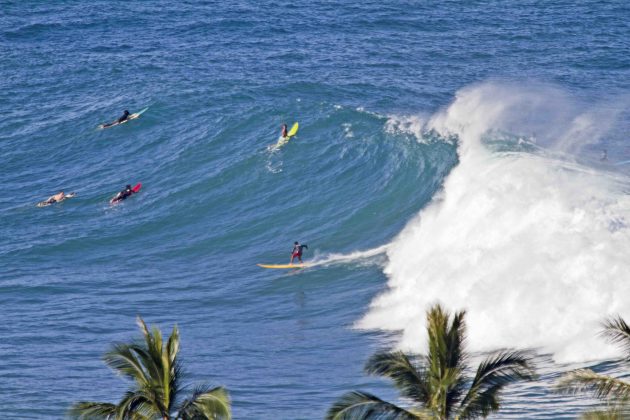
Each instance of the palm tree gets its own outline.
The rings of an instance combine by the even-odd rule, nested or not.
[[[507,385],[517,381],[533,379],[534,375],[530,357],[523,352],[503,351],[492,354],[480,364],[473,379],[464,376],[468,359],[464,347],[465,333],[464,311],[456,313],[453,317],[438,304],[427,311],[428,354],[419,358],[413,358],[399,351],[377,353],[368,360],[365,367],[367,373],[390,378],[405,400],[413,405],[408,408],[403,408],[368,393],[357,391],[345,394],[331,407],[327,415],[328,420],[357,419],[469,419],[483,417],[500,409],[500,391]]]
[[[582,418],[595,419],[630,419],[630,382],[597,373],[589,369],[578,369],[564,375],[560,380],[557,386],[557,390],[563,393],[574,394],[586,392],[607,403],[608,407],[603,410],[591,411],[584,414]],[[620,345],[624,350],[626,354],[624,361],[630,361],[630,326],[620,317],[614,317],[604,321],[602,335],[611,342]]]
[[[95,402],[79,402],[74,404],[69,411],[69,417],[77,419],[115,419],[120,420],[179,419],[184,420],[231,419],[231,412],[228,392],[222,387],[211,388],[204,386],[197,387],[189,398],[182,401],[178,401],[184,390],[180,383],[182,375],[181,363],[178,359],[179,343],[179,331],[175,325],[167,342],[163,343],[162,334],[156,326],[150,332],[144,321],[139,316],[137,321],[144,337],[144,341],[116,344],[103,357],[106,364],[120,375],[134,381],[134,387],[126,392],[118,404]]]

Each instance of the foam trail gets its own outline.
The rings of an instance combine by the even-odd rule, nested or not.
[[[562,150],[571,148],[570,135],[583,120],[574,116],[584,114],[567,104],[567,98],[554,91],[532,90],[488,83],[463,90],[451,106],[431,118],[425,127],[444,136],[457,135],[460,163],[445,180],[443,191],[404,228],[387,249],[388,262],[383,270],[388,278],[388,290],[373,300],[367,313],[357,324],[358,328],[402,331],[400,347],[407,350],[425,351],[424,315],[430,304],[441,302],[451,310],[467,309],[470,346],[474,352],[508,347],[534,348],[551,353],[556,361],[564,362],[597,359],[613,356],[617,350],[596,336],[606,315],[619,314],[630,321],[630,306],[627,299],[630,294],[630,227],[627,219],[630,212],[630,182],[625,176],[598,172],[542,153],[490,152],[484,144],[485,138],[495,130],[523,132],[534,129],[551,147],[556,139]],[[575,142],[582,144],[584,139],[577,135]]]
[[[338,253],[327,254],[321,257],[317,257],[308,263],[309,267],[320,266],[326,266],[336,264],[342,264],[352,262],[371,260],[380,255],[384,255],[387,251],[389,245],[383,245],[369,250],[352,252],[348,254],[336,254]]]

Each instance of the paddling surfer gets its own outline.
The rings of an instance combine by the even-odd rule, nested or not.
[[[124,190],[118,193],[115,197],[111,199],[110,203],[115,203],[123,200],[134,194],[134,192],[131,186],[132,185],[127,185]]]
[[[281,137],[283,138],[287,138],[288,134],[288,130],[287,125],[286,123],[282,125],[281,132]]]
[[[47,199],[44,203],[47,204],[52,204],[56,202],[59,202],[63,200],[67,197],[64,192],[65,191],[60,191],[59,193],[52,196]]]
[[[308,249],[308,246],[305,244],[300,244],[300,243],[296,241],[293,248],[291,257],[290,264],[293,264],[294,259],[297,257],[300,263],[304,263],[303,262],[301,258],[303,251],[304,248]]]
[[[131,114],[130,114],[128,110],[124,110],[123,115],[120,117],[115,121],[111,123],[102,124],[102,125],[104,128],[113,126],[114,125],[120,124],[128,120]]]

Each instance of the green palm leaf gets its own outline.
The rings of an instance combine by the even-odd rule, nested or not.
[[[495,354],[484,360],[480,365],[466,395],[462,401],[458,413],[458,418],[464,419],[480,417],[484,417],[500,409],[500,391],[506,386],[512,383],[523,380],[531,380],[535,378],[530,355],[523,352],[513,351],[503,351]]]
[[[602,399],[614,398],[617,399],[628,400],[630,396],[630,383],[608,376],[598,374],[589,369],[578,369],[563,376],[557,386],[559,391],[570,394],[575,394],[585,392],[590,392],[596,397]]]
[[[140,386],[150,383],[150,378],[141,362],[138,359],[135,354],[133,345],[127,344],[115,344],[103,357],[104,362],[111,368],[119,373],[120,375],[132,380]]]
[[[125,420],[146,420],[158,418],[165,419],[171,418],[171,412],[175,410],[175,402],[182,391],[180,384],[182,372],[181,365],[177,357],[179,350],[179,332],[176,325],[166,343],[159,329],[155,327],[150,330],[139,316],[137,322],[143,334],[144,341],[116,344],[103,357],[106,364],[122,376],[132,380],[135,386],[126,393],[118,404],[81,402],[71,406],[70,414],[79,419],[106,418]],[[213,389],[199,388],[188,402],[189,411],[180,414],[190,414],[188,419],[229,419],[231,415],[229,398],[226,389],[218,387]]]
[[[516,381],[533,379],[534,375],[530,357],[521,352],[500,352],[487,359],[480,365],[472,382],[467,381],[464,375],[468,359],[465,349],[465,312],[457,312],[452,316],[438,304],[427,311],[428,354],[415,364],[410,357],[401,352],[378,352],[366,362],[365,372],[390,378],[403,397],[415,403],[418,408],[404,409],[365,392],[353,392],[346,394],[332,406],[328,413],[327,419],[390,419],[427,418],[443,420],[454,417],[463,419],[484,417],[500,408],[500,391],[506,386]],[[470,386],[464,397],[469,382]]]
[[[607,338],[610,342],[621,345],[626,354],[625,360],[630,360],[630,327],[619,315],[618,317],[609,319],[604,322],[604,330],[602,331],[602,335]]]
[[[379,352],[372,356],[366,363],[365,370],[368,374],[378,375],[390,378],[403,396],[412,400],[417,403],[426,404],[429,399],[429,392],[426,380],[426,371],[421,367],[414,366],[409,357],[402,352],[399,351],[395,352]]]
[[[227,390],[222,387],[209,388],[205,386],[200,386],[195,389],[191,398],[184,401],[180,407],[178,417],[183,420],[204,419],[229,420],[231,416],[230,400]]]
[[[431,397],[426,407],[432,410],[439,418],[448,418],[461,397],[464,387],[463,371],[467,360],[467,356],[464,350],[465,334],[465,311],[455,313],[449,325],[450,314],[439,305],[434,305],[427,313],[427,328],[429,344],[429,352],[425,358],[427,366],[429,392]]]
[[[326,417],[327,420],[384,420],[416,420],[426,418],[420,414],[416,415],[406,410],[388,402],[384,401],[373,395],[366,393],[354,391],[346,394],[339,399],[330,409]]]
[[[115,418],[117,411],[117,407],[115,404],[95,402],[78,402],[73,404],[68,412],[68,417],[75,419],[81,420],[104,419]]]
[[[591,411],[584,413],[581,417],[581,419],[586,420],[621,420],[628,419],[628,414],[627,409],[625,413],[616,408],[611,408],[607,410],[603,410]]]

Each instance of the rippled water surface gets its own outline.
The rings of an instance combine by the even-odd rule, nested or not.
[[[0,405],[5,418],[61,418],[70,404],[78,400],[116,401],[127,388],[99,359],[111,343],[137,336],[136,315],[166,331],[179,324],[188,383],[224,384],[231,392],[235,418],[321,419],[334,400],[348,390],[363,389],[393,400],[397,396],[388,382],[362,374],[363,363],[375,350],[397,346],[422,351],[423,312],[432,301],[469,312],[470,346],[474,353],[513,345],[536,350],[541,380],[509,388],[500,418],[573,418],[592,402],[549,392],[560,371],[581,365],[616,374],[627,372],[622,364],[587,360],[617,357],[596,335],[602,318],[615,312],[630,318],[627,299],[629,232],[627,225],[630,165],[614,165],[629,159],[630,9],[626,1],[552,2],[301,2],[124,2],[87,1],[23,2],[4,0],[0,8],[0,183],[5,188],[0,201]],[[305,256],[318,265],[296,273],[262,270],[255,263],[286,263],[295,239],[310,245]],[[299,134],[280,150],[273,150],[282,123],[300,122]],[[107,201],[126,184],[143,183],[141,193],[114,207]],[[98,124],[149,106],[140,119],[106,130],[96,130]],[[54,206],[36,209],[35,204],[62,189],[78,196]],[[609,161],[598,161],[605,148]]]

